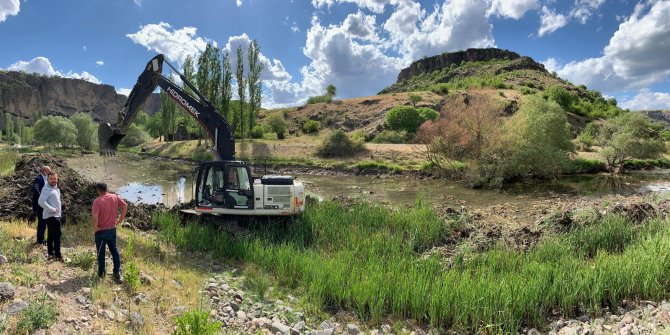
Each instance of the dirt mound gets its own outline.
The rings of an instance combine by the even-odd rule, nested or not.
[[[22,155],[15,164],[15,169],[13,174],[2,179],[0,189],[0,218],[7,219],[20,219],[35,220],[35,215],[32,210],[31,201],[32,193],[31,189],[33,179],[37,176],[40,167],[47,165],[59,175],[59,187],[61,191],[63,214],[63,222],[68,224],[87,223],[93,200],[97,195],[95,191],[95,183],[81,175],[67,165],[63,159],[44,154]],[[151,216],[156,211],[167,211],[167,207],[160,205],[130,204],[127,216],[127,221],[133,227],[139,229],[151,229]]]
[[[649,203],[641,202],[642,203],[619,204],[615,204],[606,209],[606,212],[614,214],[620,215],[631,221],[636,223],[640,223],[647,219],[652,218],[656,216],[656,211],[654,207]]]

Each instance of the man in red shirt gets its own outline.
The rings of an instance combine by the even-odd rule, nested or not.
[[[116,283],[121,283],[120,268],[120,257],[116,243],[116,226],[123,221],[127,212],[128,206],[124,200],[116,194],[108,193],[107,185],[104,183],[96,183],[96,189],[98,196],[94,201],[92,207],[92,222],[97,253],[98,269],[98,275],[101,279],[105,274],[105,246],[108,246],[113,259],[113,277]],[[120,208],[120,215],[117,221],[117,213]]]

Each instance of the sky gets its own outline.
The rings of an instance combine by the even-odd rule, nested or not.
[[[230,53],[234,65],[235,52],[240,45],[245,51],[251,40],[258,40],[263,64],[263,108],[300,105],[310,96],[323,94],[327,85],[336,85],[338,99],[373,95],[396,81],[399,71],[415,60],[428,56],[470,48],[496,47],[513,51],[543,63],[547,69],[576,84],[583,84],[618,100],[620,107],[632,109],[670,109],[670,1],[589,0],[191,0],[0,0],[0,70],[15,70],[82,79],[114,86],[118,92],[127,94],[148,60],[162,52],[170,62],[180,67],[188,55],[198,55],[209,42]]]

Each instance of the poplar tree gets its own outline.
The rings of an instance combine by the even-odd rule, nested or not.
[[[249,130],[253,129],[257,116],[257,112],[261,105],[261,93],[262,89],[260,77],[264,65],[259,60],[260,48],[257,41],[255,40],[249,45],[248,52],[248,64],[249,68],[247,80],[249,95],[249,113],[248,111]],[[251,138],[251,131],[248,132]]]
[[[219,107],[221,112],[226,119],[230,120],[231,116],[230,109],[230,102],[232,98],[232,77],[233,75],[231,67],[229,54],[227,52],[223,52],[223,66],[222,77],[220,105]]]
[[[239,105],[239,113],[236,119],[240,137],[244,137],[244,115],[245,93],[244,65],[242,46],[238,46],[237,51],[237,60],[236,79],[238,87]]]

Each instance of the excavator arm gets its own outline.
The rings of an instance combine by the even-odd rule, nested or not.
[[[217,160],[234,160],[235,146],[234,136],[228,122],[206,98],[188,81],[186,77],[174,68],[170,63],[165,60],[163,55],[159,54],[148,62],[144,70],[140,75],[129,96],[123,108],[119,113],[117,123],[113,125],[109,123],[101,123],[98,130],[98,136],[100,147],[100,153],[104,155],[110,155],[114,153],[119,143],[136,117],[140,108],[155,89],[158,86],[171,98],[201,124],[214,144],[214,150]],[[194,94],[189,94],[169,79],[162,75],[162,66],[165,62],[173,71],[179,75],[182,82],[192,90]]]

